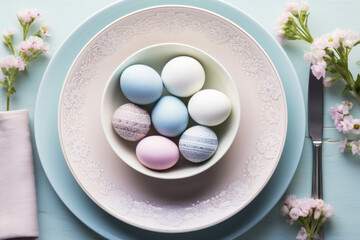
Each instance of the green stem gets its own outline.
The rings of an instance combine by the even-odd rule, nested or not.
[[[23,25],[23,40],[25,41],[30,27],[30,23],[25,23],[27,24]]]
[[[8,93],[7,96],[7,111],[9,111],[10,95]]]
[[[305,39],[304,40],[311,44],[312,42],[313,44],[313,38],[309,30],[305,25],[303,21],[298,18],[298,21],[300,25],[302,28],[302,29],[305,33],[306,36],[307,34],[307,38]]]

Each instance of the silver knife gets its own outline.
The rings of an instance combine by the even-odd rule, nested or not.
[[[308,122],[309,134],[312,140],[313,148],[313,158],[312,181],[312,197],[322,199],[323,197],[322,174],[322,153],[323,131],[323,84],[322,79],[319,80],[315,77],[310,69],[309,83],[308,92]],[[319,231],[319,235],[317,239],[323,240],[323,231],[322,227]]]

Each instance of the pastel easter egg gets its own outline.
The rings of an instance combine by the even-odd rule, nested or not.
[[[179,148],[181,153],[184,158],[190,161],[195,163],[199,163],[209,159],[215,152],[218,146],[218,140],[216,135],[214,131],[207,127],[198,125],[199,126],[194,126],[188,129],[184,132],[180,138],[179,143]]]
[[[179,56],[169,61],[164,67],[161,74],[164,84],[167,90],[174,95],[181,97],[188,97],[192,95],[203,87],[205,80],[205,72],[201,64],[195,59],[191,57],[185,56]]]
[[[149,104],[154,102],[159,99],[163,91],[163,83],[161,78],[159,74],[155,70],[148,66],[140,64],[136,64],[128,67],[123,71],[120,77],[120,86],[123,93],[127,99],[134,103],[142,105]]]
[[[198,92],[191,97],[188,103],[188,109],[189,113],[193,120],[202,125],[209,126],[214,126],[220,124],[226,120],[230,114],[232,106],[230,101],[228,97],[220,91],[212,89],[206,89]]]
[[[175,165],[179,158],[179,150],[177,146],[174,142],[169,139],[162,136],[158,136],[150,136],[143,139],[139,142],[136,148],[136,155],[139,161],[145,166],[151,169],[158,170],[164,170],[169,168]]]
[[[125,104],[120,106],[114,113],[112,118],[112,122],[113,128],[119,136],[126,140],[131,141],[137,141],[145,137],[150,130],[151,122],[150,116],[145,110],[134,104],[130,103]]]
[[[189,119],[188,112],[185,104],[179,99],[173,96],[164,96],[156,103],[152,111],[151,117],[153,125],[158,132],[162,135],[169,137],[173,137],[177,136],[183,132],[187,127]]]

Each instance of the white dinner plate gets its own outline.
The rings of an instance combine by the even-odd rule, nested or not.
[[[203,229],[225,220],[241,210],[252,201],[268,182],[278,163],[284,146],[287,126],[287,113],[285,96],[280,79],[271,61],[256,41],[237,25],[222,17],[206,10],[185,6],[162,6],[140,10],[119,19],[98,33],[83,49],[75,60],[65,80],[59,104],[59,130],[60,140],[66,161],[75,178],[90,198],[106,211],[121,220],[138,227],[149,230],[163,232],[185,232]],[[204,173],[193,177],[181,180],[160,180],[140,174],[122,162],[112,150],[105,138],[101,124],[100,104],[104,87],[113,72],[123,60],[138,50],[151,45],[170,42],[186,44],[199,48],[217,59],[229,72],[235,81],[239,93],[242,113],[239,130],[232,146],[222,160]]]

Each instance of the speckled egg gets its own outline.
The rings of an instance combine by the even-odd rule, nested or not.
[[[169,137],[174,137],[180,135],[187,127],[189,119],[188,112],[185,104],[179,99],[173,96],[163,96],[155,105],[152,111],[151,117],[153,125],[158,132],[162,135]]]
[[[179,150],[177,146],[174,142],[167,138],[160,136],[154,135],[156,136],[150,136],[143,139],[139,142],[136,148],[136,155],[138,159],[142,164],[151,169],[156,170],[164,170],[169,168],[176,164],[179,158]]]
[[[198,125],[199,126],[194,126],[186,130],[182,135],[179,141],[179,148],[181,153],[184,158],[190,161],[195,163],[199,163],[209,159],[215,152],[218,146],[218,140],[216,134],[210,128]]]
[[[187,56],[179,56],[169,61],[164,67],[161,74],[164,84],[166,88],[170,93],[179,97],[188,97],[192,95],[203,87],[205,80],[205,72],[201,64],[195,59],[191,57]]]
[[[163,83],[161,78],[159,74],[152,68],[146,65],[140,64],[136,64],[128,67],[123,71],[120,77],[120,86],[123,93],[130,101],[137,104],[144,105],[152,103],[159,99],[163,91]]]
[[[145,137],[149,131],[151,124],[151,120],[150,116],[147,111],[134,104],[130,103],[125,104],[120,106],[114,113],[112,118],[112,122],[113,128],[119,136],[126,140],[131,141],[137,141]]]

